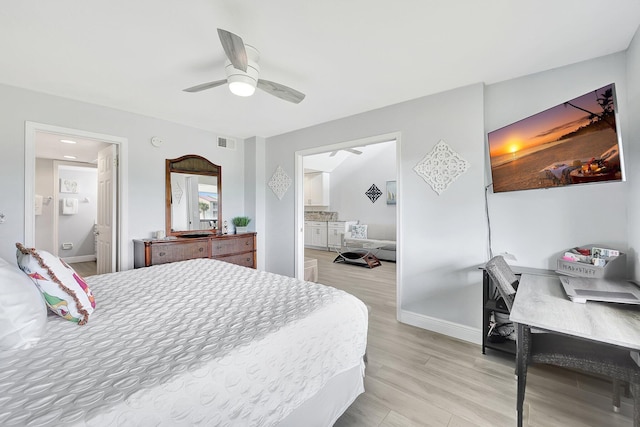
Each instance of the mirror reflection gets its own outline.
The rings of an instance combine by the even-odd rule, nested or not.
[[[218,196],[217,177],[172,172],[171,177],[172,199],[171,209],[172,217],[172,231],[187,231],[198,230],[217,229],[218,215]]]
[[[219,231],[222,221],[221,205],[222,199],[221,167],[212,163],[203,157],[195,155],[187,155],[179,158],[166,160],[166,235],[181,236],[187,237]]]

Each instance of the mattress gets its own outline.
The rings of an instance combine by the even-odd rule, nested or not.
[[[2,351],[0,357],[0,425],[170,425],[275,426],[308,400],[316,396],[331,379],[359,366],[364,376],[362,357],[366,348],[367,310],[363,303],[351,295],[333,288],[210,259],[199,259],[86,278],[98,304],[87,325],[79,326],[55,316],[48,319],[46,334],[36,347],[25,350]]]

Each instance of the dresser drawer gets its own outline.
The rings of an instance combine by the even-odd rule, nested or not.
[[[212,257],[218,257],[241,252],[254,251],[254,235],[248,235],[240,237],[212,239],[211,243],[212,247]]]
[[[248,253],[232,255],[228,256],[216,257],[217,260],[227,262],[234,264],[251,268],[255,268],[255,252],[248,252]]]
[[[208,249],[209,241],[204,239],[203,241],[177,242],[155,244],[151,246],[151,264],[155,265],[186,260],[198,258],[209,258],[209,253]]]

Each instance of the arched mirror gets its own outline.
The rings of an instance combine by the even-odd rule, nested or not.
[[[221,166],[217,165],[198,155],[187,155],[179,158],[166,160],[166,235],[189,237],[217,233],[222,224],[221,205],[221,174]]]

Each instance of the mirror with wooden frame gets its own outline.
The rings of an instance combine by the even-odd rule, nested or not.
[[[187,155],[174,159],[166,159],[166,236],[198,237],[217,233],[222,224],[221,201],[222,186],[221,181],[221,166],[217,165],[198,155]]]

